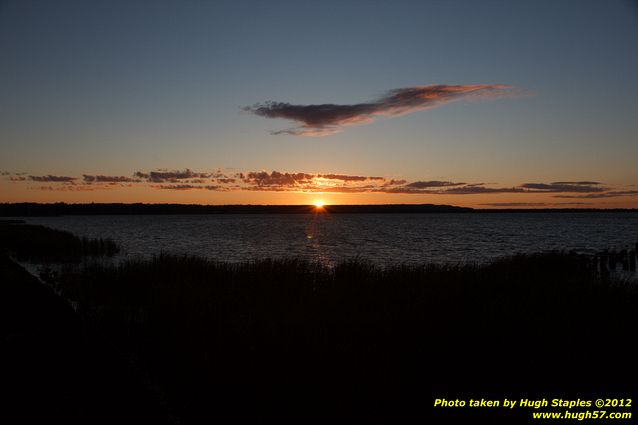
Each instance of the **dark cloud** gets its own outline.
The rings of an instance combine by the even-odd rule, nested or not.
[[[392,179],[387,181],[383,184],[386,186],[403,185],[408,182],[407,181],[403,179]]]
[[[203,185],[181,184],[175,184],[171,185],[157,185],[151,186],[157,189],[168,190],[179,190],[183,191],[188,190],[199,190],[222,191],[227,189],[221,186],[209,185]]]
[[[428,195],[470,195],[515,194],[537,195],[550,194],[554,198],[589,200],[604,198],[638,196],[638,189],[626,187],[608,187],[601,182],[592,180],[525,183],[511,187],[500,187],[497,183],[467,182],[459,182],[444,180],[416,180],[409,183],[402,179],[390,179],[379,176],[367,176],[336,173],[317,173],[270,171],[251,171],[234,173],[233,177],[228,177],[219,170],[215,172],[196,172],[189,169],[175,171],[158,169],[147,173],[140,171],[134,172],[133,177],[95,174],[83,174],[81,180],[75,177],[48,175],[40,176],[16,177],[17,173],[11,173],[8,180],[18,183],[26,180],[34,182],[59,183],[53,185],[41,186],[40,190],[55,190],[76,191],[120,188],[136,186],[167,190],[256,191],[320,193],[374,193]],[[497,202],[482,204],[487,206],[504,207],[551,205],[574,205],[585,204],[589,202],[562,202],[550,203],[543,198],[542,202]]]
[[[159,189],[174,190],[186,190],[201,189],[204,187],[202,186],[197,186],[189,184],[177,184],[173,185],[162,185],[152,186]]]
[[[517,187],[488,187],[483,183],[460,183],[445,181],[419,181],[396,187],[387,187],[379,190],[386,193],[439,194],[470,195],[477,194],[518,193],[569,193],[573,192],[580,193],[601,193],[606,191],[606,188],[592,185],[598,185],[598,182],[573,182],[568,184],[552,183],[524,183]]]
[[[305,105],[295,105],[288,103],[270,101],[243,108],[245,110],[261,117],[286,119],[299,123],[298,127],[278,131],[273,134],[287,134],[305,136],[326,136],[339,132],[343,126],[373,122],[375,118],[384,116],[389,117],[402,115],[425,109],[433,108],[440,105],[465,98],[484,99],[502,97],[512,93],[511,86],[499,84],[478,84],[476,85],[434,85],[403,88],[392,90],[380,99],[371,102],[345,105],[329,104]]]
[[[138,171],[134,173],[135,177],[148,180],[148,181],[156,183],[169,182],[179,182],[183,180],[190,179],[209,178],[212,173],[206,173],[194,172],[189,169],[182,170],[184,171],[176,170],[172,171],[162,170],[153,171],[146,173]]]
[[[115,183],[136,182],[140,182],[140,179],[123,176],[115,176],[93,175],[89,175],[83,174],[83,179],[85,182],[92,183],[94,182],[99,183]]]
[[[249,172],[245,174],[242,180],[246,183],[255,184],[259,186],[270,186],[274,185],[281,186],[296,186],[300,184],[305,184],[310,183],[314,176],[313,174],[303,173],[287,173],[289,172],[282,173],[277,171],[273,171],[269,174],[268,172],[263,171],[259,172]]]
[[[600,187],[598,182],[557,182],[549,184],[541,183],[525,183],[519,186],[523,188],[541,192],[582,192],[586,193],[603,192],[607,190],[603,187]]]
[[[563,181],[559,182],[553,182],[550,184],[555,185],[598,185],[602,184],[601,182],[593,181]]]
[[[223,178],[217,178],[214,180],[218,183],[223,184],[228,184],[235,183],[237,179],[233,178],[229,178],[225,177]]]
[[[525,190],[515,187],[512,188],[508,187],[503,188],[499,187],[485,187],[478,185],[468,185],[452,187],[444,187],[439,189],[426,187],[425,188],[411,187],[409,185],[395,186],[390,186],[384,185],[382,186],[378,186],[368,191],[379,193],[400,194],[422,194],[445,195],[463,195],[486,194],[509,193],[524,193]]]
[[[458,183],[447,181],[416,181],[405,185],[405,187],[416,188],[427,188],[440,187],[461,186],[466,185],[466,183]]]
[[[253,185],[257,187],[267,187],[271,188],[276,187],[311,191],[316,189],[319,190],[332,191],[336,188],[353,187],[348,185],[363,183],[363,182],[385,184],[387,180],[383,177],[377,176],[364,176],[340,174],[317,174],[300,172],[296,173],[273,171],[271,172],[261,171],[255,172],[238,173],[237,176],[243,183]]]
[[[522,193],[525,191],[523,189],[516,187],[512,187],[496,188],[473,185],[465,185],[467,186],[447,188],[435,193],[452,194],[462,195],[485,194],[510,193]]]
[[[316,177],[323,178],[332,180],[351,181],[355,181],[378,180],[386,180],[382,177],[372,176],[373,177],[367,176],[357,176],[338,174],[320,174]]]
[[[78,179],[76,177],[60,176],[51,175],[41,176],[36,176],[30,175],[28,180],[39,182],[66,182],[66,183],[74,181]]]
[[[627,190],[623,191],[610,191],[602,193],[594,193],[583,195],[556,195],[553,197],[557,198],[580,199],[592,199],[607,198],[627,196],[638,196],[638,190]]]
[[[72,192],[80,192],[102,190],[106,190],[114,188],[114,186],[120,187],[121,185],[117,183],[109,183],[104,185],[80,184],[67,185],[47,186],[40,186],[36,188],[39,190],[49,191]]]
[[[220,171],[222,170],[218,170],[215,172],[210,174],[210,177],[213,178],[228,178],[228,176],[222,172]]]
[[[591,205],[591,202],[566,202],[556,203],[534,202],[504,202],[500,203],[496,202],[497,203],[484,203],[480,204],[481,206],[504,207],[541,207],[550,206],[573,205]]]

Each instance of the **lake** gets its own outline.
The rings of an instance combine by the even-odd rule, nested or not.
[[[28,222],[70,231],[80,236],[111,238],[121,245],[123,256],[148,256],[162,252],[203,256],[217,260],[235,262],[264,258],[299,257],[331,264],[345,259],[360,258],[379,264],[436,262],[446,263],[484,262],[505,255],[552,250],[575,250],[586,253],[609,249],[633,248],[638,240],[638,213],[484,213],[406,214],[230,214],[206,215],[132,215],[33,217],[21,218]]]

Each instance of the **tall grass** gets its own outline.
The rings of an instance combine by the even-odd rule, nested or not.
[[[112,256],[119,252],[119,246],[111,239],[100,239],[80,238],[69,232],[38,225],[25,224],[17,221],[0,221],[0,250],[20,260],[39,262],[78,262],[82,256]]]
[[[199,258],[162,255],[145,260],[129,260],[117,265],[89,264],[63,270],[56,281],[64,297],[74,301],[91,328],[102,333],[146,371],[186,424],[219,420],[223,423],[265,422],[294,423],[395,423],[420,415],[427,420],[433,397],[513,397],[536,394],[542,397],[594,394],[625,394],[634,389],[637,375],[632,335],[638,327],[638,290],[629,284],[599,276],[588,258],[567,253],[512,256],[486,265],[439,266],[435,265],[380,267],[361,261],[344,262],[333,268],[297,259],[256,261],[239,264],[221,263]]]

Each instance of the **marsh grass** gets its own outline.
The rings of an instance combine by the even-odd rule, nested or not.
[[[79,262],[83,256],[98,257],[109,257],[119,253],[119,247],[112,239],[100,239],[80,238],[70,232],[54,229],[39,225],[26,224],[17,220],[2,220],[0,224],[0,250],[21,261],[26,261],[46,263],[57,262]]]
[[[161,255],[145,260],[127,260],[117,264],[86,263],[79,268],[64,268],[55,280],[64,297],[75,302],[91,329],[103,334],[145,370],[186,424],[218,419],[226,423],[276,420],[280,423],[351,423],[355,422],[396,423],[419,415],[430,419],[432,397],[514,397],[519,396],[562,397],[600,393],[627,394],[635,389],[636,367],[632,336],[638,327],[638,290],[628,283],[599,276],[589,258],[570,253],[555,252],[535,255],[518,255],[481,265],[400,265],[384,268],[362,261],[349,261],[330,267],[298,259],[257,261],[234,264],[183,256]]]

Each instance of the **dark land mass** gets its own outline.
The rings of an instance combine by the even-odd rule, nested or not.
[[[74,425],[97,424],[174,424],[160,396],[150,388],[145,373],[132,364],[124,353],[97,332],[71,307],[70,303],[19,265],[9,257],[41,263],[63,262],[67,264],[77,263],[82,257],[109,257],[120,251],[116,244],[109,240],[80,238],[68,232],[23,223],[19,220],[0,220],[0,388],[1,398],[0,424],[63,424]]]
[[[608,208],[550,208],[534,209],[528,208],[524,209],[502,208],[498,209],[472,209],[472,213],[633,213],[638,212],[638,209]]]
[[[143,374],[132,366],[118,349],[87,327],[68,303],[5,255],[0,252],[0,386],[2,395],[0,415],[0,422],[6,424],[67,424],[72,425],[101,424],[173,424],[159,397],[149,387]]]
[[[98,239],[80,238],[70,232],[46,227],[39,225],[27,224],[22,220],[0,220],[0,249],[8,250],[15,259],[41,263],[60,262],[78,262],[84,257],[111,257],[119,252],[119,246],[111,239]]]
[[[69,215],[108,215],[131,214],[260,214],[305,214],[317,212],[317,207],[313,205],[208,205],[186,204],[76,204],[56,203],[50,204],[28,203],[18,204],[0,204],[0,216],[46,216]],[[332,213],[430,213],[453,212],[468,212],[472,209],[443,205],[422,204],[424,205],[331,205],[325,206],[320,210]]]
[[[532,408],[433,408],[435,398],[508,400],[638,398],[638,372],[633,334],[638,327],[638,286],[609,276],[592,258],[570,253],[518,255],[481,265],[429,265],[382,268],[360,261],[345,262],[331,268],[297,259],[229,264],[194,257],[164,256],[113,263],[90,261],[43,271],[44,285],[5,255],[27,257],[28,244],[1,239],[0,250],[7,253],[0,258],[0,298],[3,393],[9,395],[0,414],[1,423],[94,424],[119,423],[167,423],[172,416],[182,424],[281,424],[531,423]],[[59,240],[68,252],[83,252],[83,244],[66,244],[67,236],[27,227],[22,227],[29,235],[39,232],[48,239]],[[602,410],[635,413],[635,407]],[[13,414],[23,421],[3,420]],[[109,250],[84,255],[108,255]],[[3,226],[29,226],[13,222]],[[59,258],[54,246],[51,259]],[[550,407],[541,411],[566,411]],[[42,261],[42,249],[35,254]]]
[[[79,204],[55,203],[46,204],[40,203],[2,203],[0,207],[0,216],[9,217],[44,216],[77,215],[116,215],[205,214],[305,214],[319,211],[315,205],[208,205],[186,204],[151,204],[135,203],[131,204],[115,203],[101,203]],[[326,205],[319,210],[334,214],[345,213],[353,214],[360,213],[540,213],[609,212],[636,212],[636,209],[595,209],[589,208],[539,209],[476,209],[446,205],[422,204],[381,204],[377,205]]]

